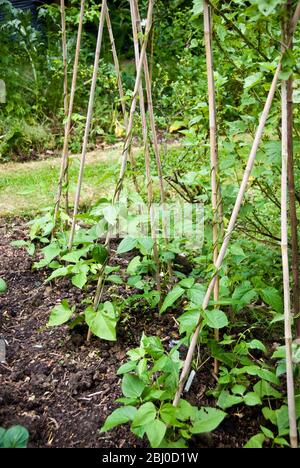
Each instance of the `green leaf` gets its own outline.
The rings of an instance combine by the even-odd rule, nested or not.
[[[70,266],[68,267],[62,267],[57,269],[46,279],[45,283],[47,283],[53,279],[64,276],[68,276],[66,275],[70,274],[71,270],[72,267]]]
[[[7,285],[5,281],[1,278],[0,279],[0,294],[2,294],[6,292],[7,290]]]
[[[290,445],[284,438],[280,437],[276,437],[275,439],[274,437],[274,443],[278,445],[283,446],[290,447]],[[298,426],[298,432],[299,430],[299,424]]]
[[[47,325],[49,327],[54,326],[58,326],[63,324],[70,320],[75,310],[75,306],[74,305],[71,309],[68,302],[66,299],[62,300],[60,304],[54,307],[51,312]]]
[[[262,342],[258,340],[254,339],[248,345],[249,348],[252,349],[258,349],[265,353],[267,352],[266,348]]]
[[[250,89],[260,83],[263,77],[263,76],[262,72],[257,72],[247,77],[244,84],[244,88],[246,89]]]
[[[268,16],[273,13],[278,5],[286,3],[285,2],[285,0],[251,0],[255,2],[254,3],[258,4],[259,10],[266,16]]]
[[[0,448],[3,448],[3,439],[6,432],[6,430],[4,428],[0,427]]]
[[[165,299],[159,312],[161,314],[167,310],[170,307],[184,294],[185,290],[179,286],[177,285],[168,293]]]
[[[13,426],[7,430],[6,431],[3,437],[2,444],[4,449],[5,448],[26,448],[29,438],[29,434],[26,428],[23,427],[19,425],[15,425],[17,426]]]
[[[265,440],[265,437],[263,433],[260,433],[250,438],[248,442],[245,444],[244,448],[262,448],[263,444]]]
[[[188,335],[192,333],[195,329],[199,321],[201,315],[199,310],[194,309],[189,311],[188,311],[178,317],[178,321],[180,324],[180,329],[179,327],[180,334],[187,333]]]
[[[272,424],[277,425],[276,416],[276,412],[270,408],[268,407],[264,407],[262,410],[263,415],[265,419],[271,421]]]
[[[132,423],[132,427],[135,427],[146,426],[151,423],[155,420],[157,411],[156,408],[152,402],[147,402],[140,406],[136,413]]]
[[[260,291],[261,296],[263,301],[273,308],[272,309],[276,311],[279,315],[283,313],[283,303],[282,298],[280,294],[276,289],[272,287],[268,287]]]
[[[175,406],[170,403],[165,403],[161,408],[159,412],[161,418],[165,423],[169,425],[176,426],[177,424],[177,420],[176,416],[177,412],[180,413],[180,411]]]
[[[115,284],[119,284],[117,285],[123,284],[123,281],[121,277],[117,275],[108,275],[106,279],[111,282]]]
[[[121,375],[132,371],[137,368],[137,362],[135,361],[130,361],[124,364],[118,369],[117,374],[117,375]]]
[[[138,239],[138,247],[143,255],[147,255],[150,254],[153,248],[154,243],[152,238],[150,237],[142,237]]]
[[[185,421],[189,419],[193,420],[195,419],[198,412],[197,407],[193,406],[188,402],[186,400],[180,399],[179,403],[177,407],[176,416],[180,421]]]
[[[137,239],[135,239],[129,236],[128,236],[124,238],[119,245],[117,251],[118,254],[122,254],[128,252],[132,250],[136,247],[137,243]]]
[[[126,270],[129,275],[135,275],[139,266],[141,265],[141,260],[140,262],[141,257],[139,256],[135,256],[130,262],[128,265],[127,270]]]
[[[224,312],[223,312],[219,310],[215,310],[207,311],[207,309],[204,313],[205,319],[208,326],[215,329],[220,329],[225,327],[229,324],[227,317]]]
[[[153,422],[146,426],[146,433],[152,448],[158,448],[160,445],[165,435],[167,427],[163,422],[156,418]]]
[[[108,416],[103,426],[101,427],[100,432],[105,432],[115,427],[116,426],[126,423],[133,420],[137,411],[136,407],[130,406],[124,406],[124,407],[116,409],[112,414]]]
[[[107,206],[103,209],[103,213],[104,217],[109,224],[111,225],[115,225],[118,214],[118,213],[115,207],[111,205],[108,206]]]
[[[179,284],[181,286],[184,288],[190,289],[194,284],[195,283],[195,279],[191,277],[189,278],[185,278],[180,281]]]
[[[275,398],[280,398],[282,397],[281,393],[276,390],[267,382],[263,380],[261,380],[254,385],[253,389],[261,399],[265,397],[266,396],[272,396]]]
[[[198,18],[203,12],[203,0],[193,0],[192,17],[194,19]]]
[[[61,260],[72,263],[77,263],[81,257],[83,257],[88,252],[89,248],[90,247],[86,247],[84,248],[72,251],[61,257]]]
[[[93,248],[92,252],[92,256],[95,261],[100,264],[103,265],[106,261],[108,257],[108,252],[106,248],[102,245],[97,245]]]
[[[48,265],[54,258],[58,256],[61,250],[61,249],[58,244],[53,242],[47,246],[42,249],[41,252],[43,253],[44,257],[42,260],[34,264],[35,269],[36,268],[42,268]]]
[[[247,406],[251,406],[260,405],[262,404],[260,397],[254,392],[249,392],[245,395],[244,396],[244,401]]]
[[[71,281],[73,285],[79,288],[80,289],[84,288],[83,287],[87,282],[87,273],[84,268],[81,271],[72,277]]]
[[[124,396],[132,398],[136,398],[140,397],[143,392],[145,388],[145,383],[138,377],[134,375],[130,374],[125,374],[122,380],[122,391]]]
[[[197,283],[189,289],[186,293],[188,298],[193,304],[197,306],[202,307],[203,301],[206,291],[205,286],[202,284]]]
[[[114,311],[113,305],[108,301],[100,305],[99,309],[95,312],[92,306],[88,307],[85,312],[85,319],[93,334],[100,338],[110,341],[116,341],[116,327],[118,319]]]
[[[272,431],[265,427],[261,425],[260,424],[260,428],[263,433],[265,436],[266,437],[270,439],[274,439],[274,435]]]
[[[237,384],[233,386],[231,390],[233,394],[242,395],[245,393],[246,389],[245,385]]]
[[[206,408],[202,408],[198,411],[196,419],[193,424],[190,430],[191,433],[196,434],[207,432],[210,432],[214,430],[219,426],[226,416],[226,413],[220,410],[213,408],[208,407]]]
[[[232,395],[226,390],[222,390],[222,391],[219,396],[217,403],[217,405],[223,409],[226,409],[231,407],[242,402],[243,401],[243,397]]]

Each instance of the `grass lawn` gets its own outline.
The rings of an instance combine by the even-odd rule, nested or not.
[[[9,163],[0,165],[0,216],[24,214],[30,214],[48,206],[52,206],[56,195],[58,177],[60,168],[60,158],[50,158],[48,159],[24,163]],[[87,203],[104,195],[111,193],[114,183],[115,178],[119,171],[119,158],[122,151],[122,147],[105,150],[101,150],[88,153],[86,161],[85,169],[82,187],[81,198],[82,203]],[[75,193],[79,168],[79,156],[75,155],[71,157],[70,174],[70,198],[71,204]]]

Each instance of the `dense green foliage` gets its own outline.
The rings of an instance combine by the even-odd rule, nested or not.
[[[157,290],[155,276],[157,265],[153,258],[154,245],[152,238],[127,236],[119,243],[116,254],[120,257],[129,252],[133,255],[125,269],[109,264],[109,253],[102,241],[124,211],[121,204],[116,206],[109,198],[99,198],[97,202],[80,213],[72,250],[68,252],[69,215],[61,211],[58,227],[53,235],[53,212],[52,207],[30,222],[28,240],[13,243],[27,248],[29,255],[40,254],[33,268],[48,268],[48,283],[67,276],[74,286],[87,293],[80,305],[64,300],[51,311],[48,326],[68,325],[73,328],[84,322],[98,338],[113,341],[117,339],[119,326],[130,320],[130,314],[137,310],[139,314],[167,313],[173,311],[179,324],[180,339],[168,351],[158,337],[142,335],[140,347],[128,351],[128,361],[117,371],[122,377],[122,405],[107,418],[102,431],[110,430],[117,425],[128,423],[137,437],[147,436],[152,447],[186,447],[192,435],[215,430],[233,406],[240,405],[261,407],[262,430],[248,441],[247,447],[288,445],[288,422],[286,396],[282,389],[286,372],[283,345],[272,350],[272,340],[282,341],[283,302],[280,248],[280,177],[281,155],[280,130],[280,95],[276,96],[271,112],[233,240],[220,271],[220,301],[210,301],[208,310],[201,309],[206,286],[214,272],[212,254],[212,231],[207,90],[203,32],[202,4],[201,0],[179,1],[157,2],[153,44],[153,85],[156,120],[167,136],[180,135],[180,147],[172,147],[164,153],[163,164],[168,202],[180,198],[188,202],[204,204],[204,230],[202,250],[195,251],[184,236],[167,243],[159,241],[159,260],[162,279],[162,291]],[[223,223],[227,226],[263,104],[281,53],[281,22],[283,1],[236,0],[229,2],[214,2],[214,51],[220,161],[220,179],[224,204]],[[23,137],[27,125],[61,129],[63,119],[61,90],[62,72],[59,37],[59,12],[56,6],[40,9],[40,17],[45,20],[44,32],[33,30],[22,14],[15,40],[23,48],[24,60],[6,68],[8,86],[8,101],[1,111],[10,130],[3,130],[2,159],[8,159],[16,148],[29,148],[34,142]],[[210,394],[217,408],[196,408],[183,398],[176,409],[172,404],[183,363],[180,348],[188,346],[192,333],[201,319],[199,343],[204,351],[201,360],[216,358],[221,365],[217,386]],[[121,117],[116,82],[106,37],[97,86],[97,94],[91,136],[93,143],[99,138],[112,139]],[[80,151],[91,72],[98,6],[91,2],[89,6],[72,134],[71,149]],[[130,21],[127,2],[113,2],[112,17],[122,61],[123,78],[129,103],[134,81],[130,32],[125,27]],[[299,93],[298,59],[300,48],[296,48],[284,56],[281,78],[286,78],[294,71],[296,194],[299,209]],[[138,154],[135,172],[142,191],[134,194],[128,181],[128,197],[133,204],[146,201],[143,154]],[[110,300],[102,301],[95,311],[86,285],[95,284],[102,270]],[[300,423],[299,346],[295,344],[293,350],[298,428]],[[72,2],[68,10],[70,65],[72,61],[77,10]],[[26,100],[18,82],[22,66],[32,86],[25,86]],[[7,21],[1,31],[9,48],[12,25]],[[131,293],[126,298],[117,290],[121,284]],[[221,339],[218,343],[213,337],[212,329],[221,330]],[[188,272],[179,262],[182,255],[188,263]],[[155,177],[155,202],[160,199]],[[201,365],[196,359],[192,366],[196,372]],[[18,53],[13,54],[5,60],[17,60]],[[169,275],[167,265],[172,262],[173,274]],[[58,143],[62,135],[59,129],[55,136]],[[8,14],[14,18],[20,14],[10,10]],[[136,134],[140,136],[140,124],[136,123]],[[37,50],[44,49],[44,58]],[[300,42],[297,32],[295,46]]]

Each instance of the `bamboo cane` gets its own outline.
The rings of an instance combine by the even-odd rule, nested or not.
[[[109,12],[107,9],[106,20],[107,26],[111,45],[114,64],[115,69],[117,77],[118,87],[124,122],[125,130],[127,127],[128,121],[125,102],[125,98],[122,80],[117,52],[114,37],[110,17]],[[137,192],[140,192],[135,172],[136,163],[130,147],[129,156],[130,162],[133,169],[132,177],[133,183]]]
[[[288,407],[290,431],[290,442],[292,448],[297,448],[297,434],[296,417],[295,404],[294,385],[293,372],[292,349],[292,338],[291,323],[290,300],[289,270],[288,247],[288,242],[287,199],[287,171],[288,149],[288,129],[287,120],[288,122],[287,103],[287,82],[283,81],[281,89],[282,99],[282,171],[281,194],[281,241],[282,259],[283,277],[284,299],[284,319],[285,337],[286,359],[287,388],[288,400]]]
[[[287,117],[288,145],[288,181],[290,225],[291,225],[292,263],[293,285],[293,311],[296,317],[300,310],[299,283],[299,254],[298,229],[297,231],[298,223],[296,206],[295,187],[294,165],[293,144],[293,75],[291,75],[287,82],[287,103],[288,107],[287,111],[288,115]],[[290,43],[290,48],[293,49],[293,35],[289,32],[290,18],[290,9],[292,4],[292,0],[289,0],[286,5],[287,20],[284,41],[286,43]],[[298,318],[296,322],[296,338],[300,338],[300,319]]]
[[[89,135],[92,117],[96,85],[100,54],[101,50],[102,41],[104,24],[106,14],[107,6],[107,1],[103,0],[102,5],[99,24],[95,56],[93,71],[92,81],[91,85],[85,130],[83,141],[82,151],[80,163],[80,167],[74,203],[74,207],[71,228],[69,238],[68,249],[71,250],[73,242],[75,230],[76,222],[76,218],[78,211],[81,188],[83,176],[86,155]]]
[[[140,54],[140,58],[137,69],[134,89],[126,132],[126,138],[125,140],[121,158],[121,164],[119,177],[114,192],[112,202],[114,205],[118,200],[123,186],[123,182],[125,174],[128,156],[132,140],[132,134],[135,110],[136,108],[137,98],[141,81],[144,58],[145,57],[149,33],[151,28],[154,4],[154,0],[149,0],[147,18],[147,25],[144,40]],[[94,310],[97,310],[100,300],[103,288],[104,268],[102,268],[99,274],[99,276],[94,301]],[[105,246],[109,248],[111,233],[111,229],[109,229],[106,237]],[[91,336],[91,331],[89,330],[87,337],[87,341],[89,341]]]
[[[292,332],[291,321],[290,298],[289,258],[288,255],[288,164],[291,139],[290,131],[291,131],[290,125],[292,116],[290,113],[290,106],[288,100],[288,81],[283,79],[281,87],[282,127],[282,163],[281,186],[281,242],[282,260],[283,280],[284,302],[284,324],[285,340],[286,362],[287,388],[289,422],[290,430],[290,443],[292,448],[297,448],[298,443],[296,418],[293,371],[292,348]],[[282,34],[283,44],[286,43],[288,39],[287,25],[289,24],[286,17],[282,24]],[[293,37],[291,36],[288,41],[291,46]],[[285,53],[286,48],[282,45],[282,53]],[[289,3],[288,1],[285,8],[288,12]]]
[[[157,290],[161,293],[160,268],[160,264],[158,250],[156,231],[154,211],[153,210],[153,188],[151,172],[151,164],[148,140],[148,131],[143,88],[142,83],[140,83],[139,94],[139,101],[142,124],[143,140],[146,176],[148,207],[150,218],[150,223],[151,235],[153,242],[153,256],[156,266],[156,274]],[[137,22],[137,14],[136,5],[134,0],[130,0],[130,5],[132,24],[134,46],[136,67],[138,67],[140,57]]]
[[[217,132],[216,107],[213,61],[212,40],[212,25],[210,8],[206,0],[204,0],[203,6],[204,20],[204,32],[206,55],[208,89],[209,111],[210,135],[210,149],[211,171],[212,202],[213,220],[212,228],[213,250],[213,260],[215,267],[218,256],[219,228],[220,219],[218,219],[218,207],[222,202],[220,198],[219,175],[218,149]],[[219,279],[217,276],[214,288],[214,301],[219,302]],[[215,374],[218,374],[219,364],[215,358],[214,365],[214,370]],[[215,329],[215,339],[219,342],[219,330]]]
[[[136,79],[135,84],[129,117],[127,132],[121,159],[121,165],[119,177],[115,190],[113,198],[113,203],[117,200],[119,195],[122,188],[123,181],[126,170],[126,166],[128,158],[129,149],[132,141],[132,136],[133,122],[137,99],[142,74],[144,59],[146,54],[146,50],[148,42],[149,33],[151,29],[154,3],[154,0],[149,0],[147,18],[147,24],[143,43],[140,54],[140,59],[139,64],[136,75]]]
[[[65,2],[64,0],[60,0],[61,12],[61,21],[62,37],[63,69],[64,81],[63,85],[64,101],[64,112],[66,118],[68,114],[68,76],[67,55],[67,44],[66,31],[65,10]]]
[[[55,230],[59,210],[62,192],[63,181],[66,177],[68,170],[68,146],[72,117],[73,109],[77,78],[80,49],[82,30],[83,20],[84,14],[85,0],[81,0],[81,3],[77,36],[77,40],[75,54],[72,80],[70,96],[67,119],[65,126],[64,140],[60,171],[57,193],[54,211],[54,220],[53,222]]]
[[[120,68],[114,37],[111,23],[110,16],[108,9],[107,8],[106,17],[106,23],[107,25],[112,52],[114,64],[115,69],[117,77],[118,88],[120,99],[121,106],[124,119],[125,127],[127,126],[127,118],[125,102],[125,98]]]
[[[162,221],[163,227],[164,236],[167,244],[168,233],[166,221],[165,216],[165,203],[166,199],[163,175],[159,147],[155,121],[154,111],[152,97],[152,90],[151,79],[149,71],[149,67],[148,63],[147,54],[145,54],[144,63],[144,72],[146,88],[149,119],[152,136],[153,147],[156,163],[158,174],[160,193],[161,203],[163,211]],[[135,14],[137,21],[137,32],[142,35],[141,21],[138,4],[138,0],[134,0],[135,10]],[[172,276],[172,267],[171,262],[168,262],[168,270],[169,276]]]

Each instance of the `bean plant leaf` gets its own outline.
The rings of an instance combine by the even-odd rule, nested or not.
[[[118,408],[109,415],[105,421],[104,425],[101,427],[100,432],[105,432],[117,426],[128,422],[133,420],[137,410],[135,407],[131,406],[125,406],[121,408]]]
[[[116,341],[116,327],[118,318],[111,303],[107,301],[103,305],[102,303],[96,312],[94,310],[91,306],[86,309],[85,314],[85,319],[93,334],[105,340],[112,341]]]
[[[146,426],[146,433],[152,448],[156,448],[159,447],[165,435],[167,427],[165,423],[158,419],[155,419],[155,420]]]
[[[28,431],[25,427],[18,425],[14,426],[13,426],[7,430],[5,432],[3,436],[2,443],[3,448],[26,448],[29,439],[29,435]]]
[[[7,285],[5,281],[1,278],[0,279],[0,294],[2,294],[6,292],[7,290]]]
[[[124,238],[119,245],[117,251],[118,254],[122,254],[128,252],[132,250],[136,247],[137,243],[137,239],[128,236]]]
[[[201,408],[198,412],[195,420],[191,429],[191,433],[196,434],[207,432],[210,432],[214,430],[219,426],[226,416],[226,413],[220,410],[213,408],[208,407],[206,408]]]
[[[155,420],[157,411],[154,404],[151,402],[147,402],[140,406],[137,412],[134,417],[132,425],[133,427],[146,426],[151,423]]]
[[[75,306],[74,305],[71,309],[68,302],[68,300],[64,299],[63,299],[60,304],[54,307],[51,312],[47,325],[48,327],[57,326],[61,325],[69,321],[73,314],[75,310]]]
[[[270,306],[279,314],[283,314],[283,304],[282,297],[279,292],[275,288],[271,287],[270,287],[263,289],[261,292],[261,296],[264,302]]]
[[[159,312],[161,314],[167,310],[169,308],[184,294],[185,290],[179,286],[177,285],[168,293],[165,299]]]
[[[227,317],[224,312],[223,312],[219,310],[212,310],[210,311],[205,311],[204,313],[206,324],[210,327],[216,329],[220,329],[225,327],[229,324]]]
[[[265,440],[265,436],[263,433],[259,433],[249,439],[249,441],[245,444],[244,448],[262,448]]]
[[[134,375],[130,374],[125,374],[122,381],[122,391],[124,396],[131,398],[136,398],[140,397],[143,392],[145,388],[145,383],[138,377]]]

